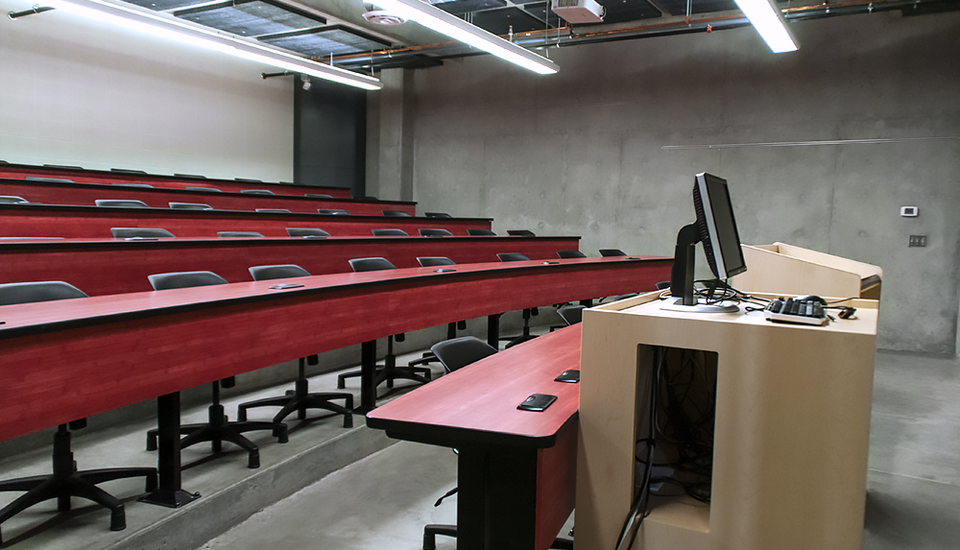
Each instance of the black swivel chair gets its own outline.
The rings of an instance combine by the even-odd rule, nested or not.
[[[222,190],[218,188],[211,187],[191,186],[185,186],[185,190],[196,191],[218,192],[222,192]]]
[[[413,217],[410,213],[404,211],[390,210],[381,210],[382,215],[390,217]]]
[[[117,182],[112,182],[111,185],[116,186],[136,188],[152,188],[155,187],[149,184],[139,183]]]
[[[244,189],[239,192],[245,194],[270,195],[274,195],[273,191],[262,189]]]
[[[578,250],[561,250],[556,252],[560,258],[583,258],[588,257],[584,253]]]
[[[158,475],[156,468],[145,467],[100,469],[79,471],[71,448],[71,430],[85,427],[86,419],[79,419],[59,426],[54,436],[53,463],[53,473],[48,475],[39,475],[10,480],[0,481],[0,491],[27,491],[0,510],[0,523],[41,502],[56,498],[59,511],[70,511],[72,496],[89,499],[111,510],[110,530],[119,531],[126,527],[124,505],[121,501],[99,488],[98,484],[117,479],[146,476],[146,493],[157,489]],[[82,298],[86,297],[85,293],[67,283],[58,281],[0,284],[0,305],[5,305]],[[26,370],[30,365],[23,365]]]
[[[221,231],[217,233],[218,237],[223,238],[260,238],[264,237],[262,233],[251,231]]]
[[[286,228],[287,236],[294,237],[326,238],[331,235],[327,232],[318,228]]]
[[[0,198],[0,204],[25,204],[29,202],[25,199],[18,196],[10,196],[2,195]]]
[[[164,228],[143,228],[137,227],[131,228],[115,227],[111,229],[111,233],[114,238],[136,239],[137,238],[173,238],[176,236]]]
[[[238,408],[238,421],[247,421],[247,409],[267,406],[283,408],[273,417],[273,423],[279,426],[290,413],[297,411],[299,420],[306,419],[306,409],[323,409],[344,415],[343,424],[345,428],[353,428],[353,395],[349,393],[310,393],[305,370],[306,364],[316,365],[319,361],[318,355],[299,358],[299,369],[294,390],[286,392],[285,396],[264,398],[240,404]],[[258,281],[308,276],[312,275],[298,265],[288,264],[286,265],[267,265],[250,267],[249,271],[253,279]],[[331,401],[336,399],[344,399],[344,407]]]
[[[256,208],[255,211],[259,213],[291,213],[290,209],[274,208]]]
[[[426,212],[423,214],[427,217],[432,218],[451,218],[453,217],[449,214],[444,212]]]
[[[202,203],[169,202],[168,204],[171,209],[196,210],[214,210],[210,205]]]
[[[318,214],[335,215],[350,215],[349,211],[342,209],[318,209]]]
[[[491,230],[485,229],[480,229],[470,228],[467,229],[468,235],[475,236],[493,236],[498,235]]]
[[[627,256],[626,253],[619,249],[599,249],[600,254],[604,257],[617,256]]]
[[[142,201],[138,200],[103,199],[98,199],[94,201],[97,207],[103,207],[137,208],[150,208],[147,204]]]
[[[576,324],[582,321],[583,310],[587,308],[585,305],[565,305],[558,308],[557,313],[564,321],[568,326]]]
[[[453,235],[449,230],[438,228],[421,228],[417,230],[421,236],[428,237],[444,237]]]
[[[532,231],[528,230],[507,230],[508,235],[515,236],[534,237],[536,236]]]
[[[421,367],[396,367],[396,358],[393,352],[393,344],[394,340],[401,342],[405,339],[402,334],[388,336],[388,345],[383,368],[378,366],[374,382],[374,388],[384,381],[388,382],[386,387],[393,387],[393,381],[397,378],[403,378],[423,383],[430,382],[431,373],[429,368]],[[381,257],[369,257],[365,258],[357,258],[348,260],[354,272],[364,272],[396,269],[395,265]],[[338,389],[344,389],[346,378],[361,376],[361,370],[356,370],[338,375]]]
[[[410,236],[406,232],[400,229],[396,228],[385,228],[381,229],[371,229],[373,235],[378,236]]]
[[[328,199],[333,198],[331,195],[325,194],[317,194],[305,193],[304,195],[305,197],[316,198]]]
[[[504,347],[508,348],[529,340],[536,337],[530,334],[530,328],[529,323],[531,316],[539,316],[539,309],[535,307],[533,308],[526,308],[522,310],[523,328],[521,335],[513,337],[501,337],[500,340],[509,340],[509,343]],[[527,256],[521,253],[498,253],[497,256],[502,262],[525,261],[530,260]]]
[[[45,177],[41,176],[25,176],[23,179],[27,181],[45,182],[56,183],[75,183],[74,180],[67,178]]]
[[[220,453],[222,441],[234,443],[248,452],[248,468],[259,468],[259,448],[242,434],[249,431],[260,430],[271,430],[281,443],[287,443],[287,428],[285,424],[275,424],[271,422],[230,422],[224,412],[224,408],[220,401],[220,386],[227,388],[234,386],[234,377],[212,382],[212,402],[208,409],[208,422],[180,426],[180,433],[184,435],[180,442],[181,449],[200,442],[210,441],[212,452]],[[193,271],[191,272],[175,272],[150,275],[148,278],[155,291],[226,284],[226,281],[214,273],[207,271]],[[154,429],[148,432],[147,450],[156,450],[158,430]]]

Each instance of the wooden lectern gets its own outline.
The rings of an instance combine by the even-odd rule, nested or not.
[[[704,350],[716,366],[716,382],[712,493],[709,505],[686,497],[656,498],[638,532],[635,550],[799,550],[820,549],[859,550],[862,539],[878,301],[856,299],[847,304],[857,308],[856,317],[819,326],[771,323],[759,311],[725,314],[666,311],[657,292],[586,310],[583,319],[575,541],[577,550],[613,550],[635,495],[635,448],[649,393],[644,389],[656,347]],[[789,288],[774,280],[768,290],[779,294]],[[825,287],[806,290],[797,293],[831,295]],[[780,250],[774,260],[796,260]],[[851,295],[842,285],[839,298]],[[760,290],[751,285],[743,290]]]

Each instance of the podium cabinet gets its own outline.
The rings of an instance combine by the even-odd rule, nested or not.
[[[856,316],[821,326],[773,323],[764,319],[762,311],[731,313],[695,313],[664,310],[659,293],[650,293],[583,312],[575,541],[577,550],[613,550],[636,493],[637,473],[644,471],[634,455],[648,415],[650,369],[659,350],[697,350],[710,359],[715,373],[713,454],[709,504],[684,496],[654,497],[632,548],[639,550],[859,550],[862,541],[872,388],[878,312],[876,300],[853,299]]]

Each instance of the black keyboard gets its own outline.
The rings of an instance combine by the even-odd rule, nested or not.
[[[828,322],[828,318],[821,302],[815,299],[801,300],[790,298],[785,299],[781,297],[770,302],[764,310],[764,317],[771,321],[778,322],[797,323],[815,325],[823,325]]]

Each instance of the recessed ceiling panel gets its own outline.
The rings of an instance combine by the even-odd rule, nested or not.
[[[206,26],[243,36],[255,36],[278,33],[315,27],[325,24],[325,20],[319,17],[308,17],[300,13],[259,0],[244,2],[228,2],[176,11],[174,15]]]
[[[387,42],[358,32],[339,25],[333,25],[324,27],[279,35],[264,36],[259,39],[269,44],[314,58],[322,59],[334,55],[338,55],[379,50],[391,45]]]
[[[472,19],[473,24],[490,32],[497,35],[505,35],[509,33],[511,25],[514,33],[518,33],[546,28],[546,24],[542,21],[517,7],[510,7],[479,12],[473,14]]]
[[[693,0],[691,6],[691,14],[697,14],[721,11],[735,10],[739,9],[736,3],[732,0]],[[658,3],[661,7],[668,11],[670,15],[681,16],[686,14],[687,6],[686,0],[659,0]]]
[[[506,0],[450,0],[446,1],[436,2],[432,3],[436,7],[453,14],[460,14],[488,9],[503,7],[507,5]]]
[[[162,11],[209,3],[209,0],[125,0],[126,2],[157,11]]]

